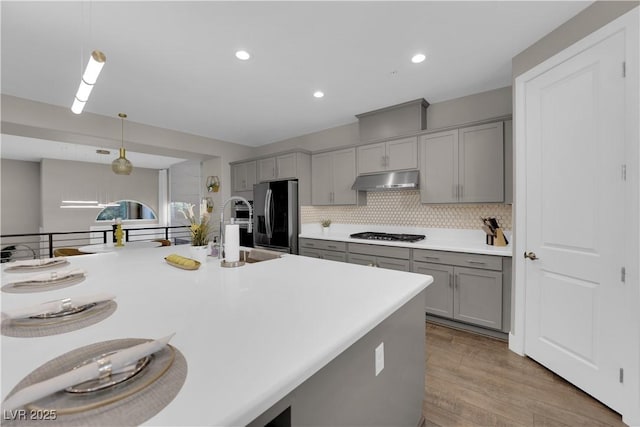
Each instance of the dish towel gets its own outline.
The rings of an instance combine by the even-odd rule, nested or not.
[[[164,348],[175,334],[175,333],[161,339],[149,341],[117,352],[106,357],[77,368],[47,380],[32,385],[20,390],[5,400],[2,406],[3,411],[11,411],[61,390],[81,383],[110,375],[136,362],[140,359]]]
[[[4,311],[1,315],[2,321],[13,319],[19,319],[49,313],[55,313],[74,307],[79,307],[84,305],[116,299],[115,295],[106,293],[82,296],[53,301],[31,306]]]

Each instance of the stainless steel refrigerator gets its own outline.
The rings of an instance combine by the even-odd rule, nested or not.
[[[254,215],[254,226],[253,230],[255,247],[269,249],[298,255],[298,236],[299,232],[298,203],[298,181],[288,181],[278,181],[256,184],[253,191]]]

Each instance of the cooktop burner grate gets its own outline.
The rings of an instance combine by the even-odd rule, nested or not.
[[[351,238],[371,240],[395,241],[410,242],[416,242],[425,239],[425,235],[403,234],[398,234],[375,232],[362,232],[360,233],[355,233],[350,235]]]

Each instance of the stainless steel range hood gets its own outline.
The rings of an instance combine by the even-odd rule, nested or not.
[[[410,171],[388,172],[375,174],[358,176],[355,181],[352,187],[352,190],[366,191],[375,191],[397,189],[415,189],[419,188],[419,173],[416,169]]]

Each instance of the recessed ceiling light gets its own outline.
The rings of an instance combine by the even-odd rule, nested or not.
[[[426,58],[427,57],[423,54],[419,53],[420,54],[415,54],[411,59],[412,62],[417,64],[423,62]]]
[[[240,50],[235,53],[235,55],[236,57],[241,60],[246,60],[250,59],[250,54],[247,52],[243,50]]]
[[[320,98],[324,97],[324,93],[321,91],[315,91],[313,94],[314,97],[316,98]]]

